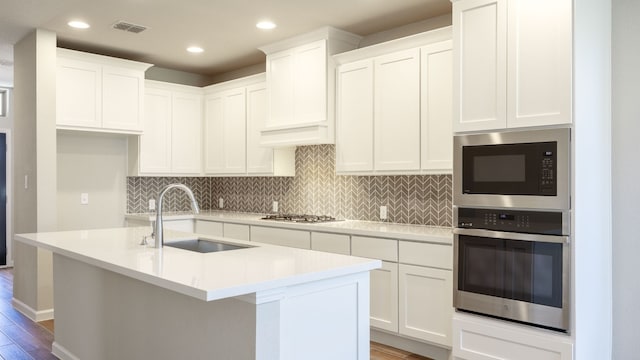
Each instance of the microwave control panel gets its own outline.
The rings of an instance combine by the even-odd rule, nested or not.
[[[509,232],[562,235],[563,216],[562,212],[539,211],[526,211],[503,209],[459,208],[457,210],[456,226],[459,228],[476,229],[483,229]]]
[[[555,160],[554,151],[543,151],[541,160],[540,183],[540,187],[543,193],[549,192],[553,191],[555,184]]]

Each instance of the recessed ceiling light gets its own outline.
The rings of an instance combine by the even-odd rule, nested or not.
[[[74,20],[75,21],[70,21],[68,22],[68,26],[78,29],[86,29],[90,27],[91,26],[87,23],[82,21]]]
[[[191,46],[187,48],[187,51],[193,53],[202,53],[204,51],[203,48],[196,46]]]
[[[270,30],[275,28],[276,26],[276,24],[270,21],[261,21],[256,24],[257,29],[258,28],[264,30]]]

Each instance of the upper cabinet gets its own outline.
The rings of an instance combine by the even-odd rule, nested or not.
[[[459,132],[564,124],[572,123],[572,2],[567,0],[546,0],[533,2],[521,0],[457,0],[453,2],[454,52],[454,131]]]
[[[295,147],[276,149],[260,146],[260,132],[263,128],[266,117],[266,110],[267,92],[264,73],[210,86],[205,88],[204,153],[204,174],[212,175],[293,176],[295,172]]]
[[[135,176],[150,175],[154,176],[173,175],[195,176],[202,174],[202,151],[201,147],[202,121],[202,92],[201,88],[147,80],[144,101],[144,133],[138,137],[130,137],[129,149],[130,163],[129,176]]]
[[[336,116],[336,172],[341,173],[364,174],[399,174],[450,173],[452,168],[452,54],[451,27],[436,30],[352,51],[333,57],[339,65],[337,71]]]
[[[58,128],[63,129],[124,133],[141,133],[143,129],[144,72],[153,65],[59,48],[57,52],[56,97],[56,124]]]
[[[330,144],[335,142],[334,107],[335,67],[331,55],[354,49],[360,41],[361,37],[335,28],[326,27],[319,30],[259,48],[266,54],[267,90],[267,114],[264,127],[261,132],[261,145],[275,147],[320,144]]]

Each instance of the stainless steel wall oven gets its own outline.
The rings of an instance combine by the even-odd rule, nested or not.
[[[570,129],[545,130],[456,136],[454,155],[454,305],[456,309],[505,319],[566,332],[570,331],[570,276],[571,272],[569,175],[570,171]]]

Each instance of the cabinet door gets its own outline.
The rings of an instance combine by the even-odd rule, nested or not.
[[[268,94],[268,114],[266,124],[267,127],[274,127],[290,125],[294,123],[293,115],[294,71],[294,56],[292,51],[283,51],[272,54],[267,57],[267,81],[269,89]]]
[[[452,113],[453,83],[453,64],[452,41],[445,41],[421,48],[421,166],[422,170],[446,171],[452,171],[453,147]]]
[[[228,223],[224,223],[223,228],[223,236],[226,238],[241,240],[250,241],[250,226],[248,225]]]
[[[260,141],[261,131],[264,127],[267,115],[266,96],[266,84],[262,83],[246,87],[247,129],[247,151],[246,155],[247,159],[247,173],[252,174],[268,174],[273,173],[273,157],[274,153],[272,148],[264,147],[260,146]]]
[[[325,233],[311,232],[311,249],[314,250],[327,252],[348,255],[350,255],[350,235],[336,234]]]
[[[251,241],[261,242],[276,245],[299,248],[306,249],[311,249],[310,233],[306,231],[285,229],[268,227],[254,226],[250,226],[250,237]]]
[[[374,107],[373,102],[374,95],[373,88],[373,61],[368,59],[340,66],[337,72],[336,131],[336,171],[340,172],[363,171],[373,171],[373,130],[374,116],[373,111]]]
[[[144,105],[145,109],[144,114],[144,132],[140,135],[139,150],[139,171],[142,173],[169,173],[171,170],[171,135],[172,95],[170,91],[148,88],[145,91]]]
[[[246,121],[245,88],[238,88],[207,97],[206,103],[205,130],[205,169],[206,173],[231,174],[246,173]]]
[[[102,70],[102,82],[103,86],[102,93],[102,127],[106,129],[125,130],[142,131],[144,82],[144,73],[138,70],[131,70],[129,69],[104,66]]]
[[[202,220],[195,220],[195,233],[202,234],[212,236],[223,236],[223,222],[218,222]]]
[[[387,171],[408,170],[418,170],[420,166],[420,74],[419,49],[412,49],[375,58],[374,118],[375,150],[374,154],[375,170]]]
[[[57,62],[56,85],[56,125],[91,128],[100,128],[102,124],[101,116],[102,112],[102,71],[100,65],[89,62],[58,57]]]
[[[310,123],[323,121],[327,121],[327,57],[326,40],[320,40],[310,44],[298,47],[294,49],[294,61],[293,80],[294,84],[293,93],[293,111],[294,123]]]
[[[572,1],[564,0],[553,0],[529,1],[518,0],[508,2],[508,29],[507,33],[508,49],[508,67],[507,78],[508,82],[507,109],[508,127],[536,126],[571,123],[572,119],[571,113],[572,101],[571,91],[572,85]]]
[[[506,19],[507,11],[506,0],[468,0],[453,2],[454,79],[454,131],[458,132],[506,128]]]
[[[446,270],[400,264],[399,269],[399,333],[445,346],[451,347],[451,328],[453,312],[452,304],[453,300],[452,271]]]
[[[398,264],[383,261],[381,268],[370,271],[370,326],[393,332],[398,332]]]
[[[172,172],[179,174],[199,174],[201,171],[201,133],[202,111],[201,96],[193,94],[174,92],[172,98]]]

